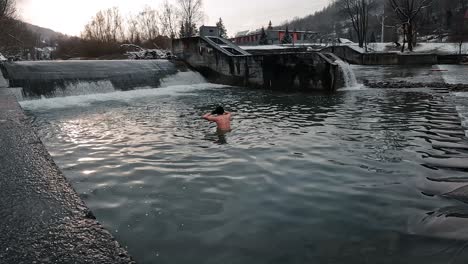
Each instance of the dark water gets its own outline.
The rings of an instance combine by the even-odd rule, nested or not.
[[[253,263],[466,263],[468,234],[467,209],[462,202],[440,196],[468,184],[465,169],[443,168],[430,162],[452,156],[465,157],[467,150],[434,145],[434,142],[463,144],[465,137],[452,95],[442,91],[425,89],[401,90],[367,90],[339,92],[335,95],[288,95],[236,88],[201,85],[161,89],[157,92],[145,91],[53,99],[22,103],[38,126],[39,133],[55,160],[97,217],[129,251],[139,263]],[[213,126],[200,119],[201,114],[209,111],[220,102],[234,113],[233,131],[224,138],[217,137]]]

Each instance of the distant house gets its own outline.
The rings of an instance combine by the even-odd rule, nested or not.
[[[237,33],[235,37],[231,41],[237,44],[242,46],[253,45],[258,45],[261,37],[261,29],[253,31],[244,31]],[[311,39],[317,35],[317,32],[305,31],[300,31],[288,30],[293,39],[293,43],[309,43]],[[265,29],[265,34],[266,32],[268,44],[280,44],[286,33],[285,29],[276,30],[278,29]]]

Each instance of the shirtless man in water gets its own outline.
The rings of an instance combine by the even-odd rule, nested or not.
[[[211,122],[216,122],[217,126],[218,132],[227,132],[231,131],[231,127],[230,123],[232,115],[228,112],[225,112],[223,107],[219,106],[211,113],[205,114],[202,118]]]

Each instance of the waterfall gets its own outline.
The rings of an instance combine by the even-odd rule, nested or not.
[[[336,60],[335,62],[339,65],[341,70],[343,74],[345,89],[358,89],[363,88],[361,87],[363,86],[358,83],[355,75],[349,64],[341,60]]]
[[[131,61],[47,61],[7,63],[4,65],[7,72],[11,87],[22,87],[25,96],[32,98],[70,96],[94,93],[105,93],[117,90],[126,91],[146,87],[156,88],[161,86],[161,81],[166,77],[176,74],[178,71],[176,65],[166,60]]]

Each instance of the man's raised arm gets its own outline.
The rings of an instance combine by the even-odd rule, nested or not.
[[[202,118],[209,121],[214,122],[216,121],[216,117],[212,116],[212,114],[210,113],[206,113],[208,114],[205,114]]]

